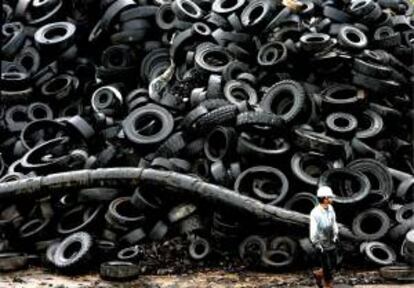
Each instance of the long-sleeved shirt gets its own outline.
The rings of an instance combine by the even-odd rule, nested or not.
[[[310,212],[310,238],[311,242],[315,245],[320,245],[324,248],[332,247],[334,243],[333,239],[338,236],[338,226],[336,220],[336,215],[331,204],[326,209],[320,205],[318,205]]]

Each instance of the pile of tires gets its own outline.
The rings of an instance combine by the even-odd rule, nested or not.
[[[134,279],[139,273],[139,260],[146,256],[140,244],[165,240],[174,235],[181,235],[189,241],[188,254],[195,262],[205,259],[217,251],[232,251],[248,265],[277,269],[303,264],[302,258],[311,263],[315,252],[308,239],[308,227],[292,228],[288,222],[275,224],[229,208],[201,201],[171,188],[180,186],[126,180],[127,174],[80,189],[59,186],[58,193],[34,187],[35,193],[1,193],[11,183],[53,184],[32,179],[61,172],[73,171],[73,181],[83,182],[78,170],[127,167],[147,168],[190,175],[199,181],[218,185],[267,205],[307,214],[318,203],[314,193],[319,185],[329,185],[333,188],[338,221],[352,230],[355,239],[343,241],[343,261],[364,260],[376,265],[414,264],[414,124],[413,88],[414,82],[414,7],[409,0],[280,1],[268,0],[87,0],[4,0],[2,6],[0,126],[0,206],[0,272],[23,268],[32,261],[42,263],[63,273],[79,273],[99,264],[102,278],[117,280]]]

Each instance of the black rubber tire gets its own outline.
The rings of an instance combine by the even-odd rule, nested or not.
[[[214,162],[220,160],[231,157],[235,153],[232,153],[232,147],[234,147],[236,143],[237,139],[236,131],[232,128],[228,127],[218,126],[208,134],[204,143],[204,152],[207,158],[208,159]]]
[[[410,177],[402,181],[401,182],[398,186],[396,192],[396,197],[406,202],[413,201],[414,195],[412,192],[414,191],[414,177]]]
[[[138,186],[131,197],[131,203],[138,209],[142,211],[152,211],[160,209],[162,204],[160,198],[151,191],[151,186]]]
[[[352,229],[354,233],[359,239],[364,240],[372,241],[373,240],[377,240],[385,236],[389,229],[391,224],[390,218],[388,216],[384,211],[377,209],[373,208],[360,212],[354,219],[352,225]],[[369,232],[363,230],[362,226],[364,221],[368,221],[366,220],[370,218],[376,218],[376,226],[374,225],[375,223],[369,223],[364,227],[369,229]],[[375,229],[375,227],[379,228],[373,231],[370,229]]]
[[[169,228],[166,223],[165,223],[161,220],[157,222],[150,231],[149,230],[148,236],[150,239],[158,241],[162,239],[167,235]]]
[[[387,169],[383,164],[378,161],[371,159],[363,158],[352,161],[346,166],[354,171],[358,171],[366,175],[370,181],[371,185],[370,194],[378,194],[383,196],[381,201],[374,202],[375,197],[369,202],[371,206],[380,205],[386,201],[390,198],[394,190],[393,180],[391,175]]]
[[[321,91],[320,95],[321,99],[321,107],[324,113],[339,111],[344,112],[357,112],[363,109],[364,103],[363,103],[366,99],[366,95],[363,90],[358,90],[354,86],[348,85],[334,85],[328,87]]]
[[[143,247],[142,247],[138,245],[134,245],[134,246],[127,247],[120,250],[117,254],[117,258],[122,261],[131,261],[135,262],[139,260],[143,257],[144,251]]]
[[[325,154],[326,156],[333,155],[342,157],[345,152],[346,144],[344,140],[334,138],[317,132],[305,129],[300,128],[296,128],[293,132],[293,143],[298,147],[302,149],[307,150],[319,152]]]
[[[291,148],[290,142],[282,138],[270,139],[270,141],[262,141],[267,143],[267,145],[261,145],[261,139],[269,140],[266,138],[261,138],[257,141],[245,133],[242,133],[238,140],[237,147],[237,152],[241,155],[250,158],[254,159],[279,160],[289,152]],[[268,144],[272,144],[274,146],[269,148]]]
[[[307,192],[298,192],[300,193],[295,193],[289,200],[288,199],[284,205],[284,208],[302,213],[306,214],[310,214],[310,213],[315,206],[319,203],[317,198],[314,194]],[[297,204],[299,203],[307,203],[305,204]]]
[[[289,190],[289,181],[283,172],[278,169],[268,166],[254,166],[242,172],[237,178],[234,184],[234,190],[241,194],[246,194],[263,202],[270,205],[277,205],[285,199]],[[277,187],[279,188],[277,192],[273,190],[269,192],[262,188],[271,188]]]
[[[396,225],[390,229],[389,228],[388,234],[391,240],[395,241],[399,241],[403,239],[406,234],[410,229],[414,229],[414,222],[409,221],[411,222],[401,223]]]
[[[59,234],[66,235],[71,234],[77,232],[81,230],[86,230],[96,223],[100,216],[101,212],[103,209],[103,205],[98,205],[94,207],[93,206],[89,207],[84,207],[83,205],[79,205],[63,214],[57,226],[57,231]]]
[[[377,138],[381,136],[381,132],[383,132],[384,128],[384,122],[382,117],[378,114],[371,110],[365,110],[361,115],[357,117],[359,125],[358,124],[358,129],[356,134],[356,138],[363,140],[372,140]],[[364,127],[368,121],[369,122],[369,126],[368,127]]]
[[[197,236],[192,239],[188,248],[189,256],[194,260],[201,261],[199,260],[204,260],[210,254],[211,250],[210,242],[207,239]],[[203,247],[201,251],[199,251],[199,246]]]
[[[325,171],[334,168],[334,167],[339,168],[337,165],[341,163],[336,163],[330,160],[326,159],[324,154],[310,152],[306,153],[302,152],[296,152],[291,159],[291,168],[293,173],[298,179],[307,184],[311,186],[317,186],[318,181],[321,174]],[[309,164],[310,161],[310,164],[311,171],[307,172],[306,168],[306,164]]]
[[[195,123],[195,131],[200,135],[205,133],[211,130],[216,126],[221,125],[226,126],[235,124],[236,117],[238,113],[238,108],[234,105],[228,105],[215,109],[199,118]]]
[[[355,135],[357,130],[358,124],[357,120],[352,114],[339,112],[335,112],[328,115],[326,121],[327,135],[342,139],[348,140],[352,139]]]
[[[10,272],[20,270],[25,268],[29,264],[28,257],[27,255],[19,253],[9,252],[3,252],[5,253],[0,253],[0,271],[3,272]]]
[[[368,259],[369,260],[374,263],[382,266],[391,265],[395,263],[396,259],[396,255],[393,249],[387,245],[381,242],[372,241],[372,242],[367,243],[364,249],[365,254]],[[379,258],[375,255],[378,255],[372,251],[375,249],[378,249],[382,251],[381,255],[382,254],[386,254],[387,258],[383,259]]]
[[[379,270],[380,276],[387,280],[396,281],[403,281],[405,280],[412,281],[414,273],[414,267],[410,266],[404,266],[400,265],[402,266],[391,266],[381,267]]]
[[[182,203],[182,204],[176,206],[171,209],[168,214],[167,217],[170,223],[175,223],[188,217],[194,213],[197,209],[197,208],[198,207],[193,204],[186,203]]]
[[[239,251],[239,256],[240,258],[246,265],[251,266],[255,266],[259,264],[264,253],[266,249],[266,243],[264,239],[260,236],[256,235],[250,235],[241,242],[238,249]]]
[[[146,217],[142,212],[137,210],[130,200],[130,197],[119,197],[114,200],[110,203],[107,211],[105,216],[111,221],[119,225],[127,227],[134,227],[138,226],[144,223],[146,219]]]
[[[262,263],[264,267],[269,268],[277,268],[275,269],[285,268],[289,266],[293,263],[294,259],[294,257],[290,255],[286,252],[281,250],[269,250],[264,253],[262,259]],[[276,256],[281,257],[283,260],[276,261],[271,259]]]
[[[70,274],[78,272],[81,269],[86,269],[91,260],[92,260],[93,254],[92,255],[93,241],[92,237],[89,233],[83,232],[78,232],[69,236],[62,241],[57,248],[54,255],[53,259],[53,263],[57,269],[62,272]],[[73,253],[68,257],[66,252],[76,243],[78,249]]]
[[[236,122],[236,128],[240,131],[245,132],[249,132],[260,135],[267,136],[277,137],[285,134],[286,130],[285,122],[282,117],[275,115],[275,114],[263,111],[249,111],[238,114]]]
[[[223,99],[210,99],[203,101],[199,104],[204,107],[209,111],[211,111],[221,107],[224,106],[230,105],[230,104],[227,100]]]
[[[234,104],[238,104],[243,102],[246,101],[251,105],[256,105],[258,101],[258,98],[256,90],[249,84],[248,83],[237,80],[229,80],[224,86],[224,92],[223,92],[225,97],[230,103]]]
[[[146,5],[144,6],[134,7],[120,13],[119,19],[121,22],[125,22],[133,19],[150,18],[154,17],[154,19],[159,9],[160,8],[156,6]]]
[[[269,241],[269,250],[279,250],[287,252],[287,253],[293,257],[295,257],[298,251],[298,246],[296,241],[292,238],[288,236],[278,236]]]
[[[306,94],[304,89],[302,85],[296,81],[288,80],[284,80],[279,82],[278,82],[269,88],[265,93],[260,103],[260,105],[265,111],[273,113],[281,116],[285,120],[287,125],[291,125],[299,123],[302,119],[304,115],[306,108]],[[275,103],[279,104],[276,107]]]
[[[346,197],[335,195],[338,196],[334,198],[334,202],[340,204],[355,204],[365,199],[369,193],[371,185],[367,176],[360,172],[352,170],[348,168],[338,168],[332,169],[326,171],[320,176],[318,186],[330,186],[334,193],[342,191],[348,194]],[[347,191],[346,187],[341,187],[341,181],[343,185],[346,181],[345,176],[354,178],[359,184],[359,189],[355,194],[351,191]],[[334,181],[335,176],[340,177],[340,181]],[[351,193],[354,195],[348,196]]]
[[[149,104],[142,107],[138,108],[130,113],[126,119],[122,122],[123,129],[126,136],[130,141],[138,145],[143,146],[151,146],[159,143],[166,139],[170,134],[173,130],[174,124],[173,118],[170,112],[160,106],[152,104]],[[136,129],[136,124],[137,120],[150,116],[154,117],[160,121],[161,127],[155,134],[147,136],[148,135],[141,135]]]
[[[401,224],[406,223],[413,223],[414,221],[414,203],[410,203],[403,205],[401,208],[396,211],[396,215],[395,217],[397,222]]]
[[[359,50],[364,49],[368,44],[368,40],[365,34],[359,29],[355,27],[346,25],[342,27],[339,31],[337,38],[338,38],[338,44],[342,46],[346,49]],[[354,40],[357,38],[359,40]]]
[[[138,278],[140,271],[139,266],[134,264],[130,262],[122,261],[111,261],[109,262],[105,262],[100,265],[100,277],[105,280],[116,281],[127,281],[132,280]]]

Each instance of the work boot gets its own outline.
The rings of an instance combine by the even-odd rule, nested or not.
[[[329,280],[331,281],[325,281],[325,285],[324,288],[333,288],[334,287],[333,284],[333,280]]]
[[[316,284],[319,288],[323,288],[323,285],[322,281],[323,277],[323,272],[322,267],[321,269],[315,270],[312,272],[316,282]]]

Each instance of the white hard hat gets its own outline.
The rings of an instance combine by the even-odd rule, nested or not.
[[[322,186],[318,188],[317,193],[317,197],[323,198],[324,197],[335,197],[331,188],[327,186]]]

